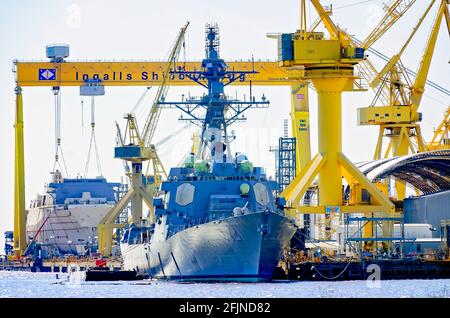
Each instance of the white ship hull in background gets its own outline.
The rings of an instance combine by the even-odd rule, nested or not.
[[[48,255],[75,254],[83,254],[92,243],[97,235],[97,226],[99,222],[114,205],[109,204],[90,204],[86,205],[70,205],[66,207],[56,206],[48,206],[30,209],[28,213],[27,224],[27,237],[32,238],[46,248]]]
[[[31,204],[27,214],[27,223],[26,228],[28,245],[32,242],[40,246],[40,249],[44,251],[44,257],[60,256],[65,254],[82,255],[87,253],[97,240],[97,226],[99,222],[115,204],[124,186],[119,183],[109,183],[103,178],[96,178],[90,179],[82,178],[70,179],[54,178],[53,182],[46,186],[46,193],[38,196]]]

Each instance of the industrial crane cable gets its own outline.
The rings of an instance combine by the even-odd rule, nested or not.
[[[448,101],[446,102],[436,98],[429,95],[424,94],[424,97],[427,98],[431,99],[440,104],[443,106],[447,106],[449,105]]]
[[[94,130],[92,130],[91,134],[90,143],[87,160],[86,163],[85,168],[84,177],[87,177],[89,168],[90,158],[92,150],[92,146],[94,146],[94,150],[95,152],[97,169],[99,174],[99,176],[103,176],[99,157],[97,144],[96,141]]]
[[[173,133],[171,133],[156,143],[155,142],[155,147],[161,147],[165,145],[165,144],[169,142],[174,138],[178,136],[179,134],[183,132],[187,129],[191,127],[191,124],[190,123],[183,125],[183,126]]]
[[[333,7],[333,11],[334,10],[350,7],[355,6],[366,3],[371,2],[378,1],[380,0],[364,0],[366,1],[361,1],[351,4],[345,5],[338,7]]]
[[[53,174],[56,170],[57,166],[61,169],[61,171],[65,172],[65,176],[67,176],[69,175],[65,159],[62,149],[61,145],[59,145],[57,155],[59,156],[60,153],[63,165],[61,167],[61,164],[58,159],[55,159],[54,165],[53,168]]]
[[[94,148],[94,152],[96,157],[96,163],[99,176],[102,176],[102,171],[101,167],[99,154],[95,136],[95,97],[91,95],[91,134],[89,147],[88,154],[85,167],[84,176],[85,177],[87,177],[88,173],[90,160],[91,156],[92,148]]]
[[[138,110],[143,103],[142,103],[145,98],[150,90],[151,88],[151,86],[147,86],[141,95],[132,109],[130,113],[132,113],[132,114]]]
[[[53,167],[53,173],[55,172],[58,165],[62,172],[65,172],[66,177],[68,174],[67,166],[66,164],[61,145],[61,92],[59,87],[53,87],[52,91],[54,95],[55,101],[55,139],[55,161]],[[63,162],[63,166],[62,167],[59,161],[59,153],[61,153],[61,158]]]
[[[81,99],[81,128],[82,134],[83,136],[84,128],[84,100],[82,96]]]
[[[436,83],[428,79],[427,78],[426,83],[426,84],[430,86],[440,92],[446,95],[446,96],[450,96],[450,91]],[[379,58],[387,62],[391,59],[390,58],[381,52],[371,47],[367,50],[372,53]],[[405,69],[408,75],[415,77],[418,76],[416,72],[407,67],[405,67]],[[351,38],[356,42],[359,46],[362,42],[355,37]]]

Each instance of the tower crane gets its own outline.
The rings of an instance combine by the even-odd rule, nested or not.
[[[414,36],[436,1],[432,0],[429,4],[403,46],[398,53],[393,56],[379,73],[370,82],[370,87],[379,87],[371,106],[358,109],[358,125],[379,125],[379,134],[374,159],[386,158],[390,155],[397,156],[426,151],[426,145],[422,135],[419,123],[422,117],[418,110],[425,90],[425,86],[443,15],[448,21],[448,0],[441,0],[434,22],[423,53],[415,80],[411,79],[407,70],[401,61],[402,54],[408,46]],[[397,198],[403,199],[406,189],[404,183],[396,182]],[[389,88],[388,102],[380,98],[382,94],[380,89],[385,86]],[[389,138],[389,144],[383,156],[383,137]],[[381,102],[381,106],[376,104]]]
[[[112,241],[112,231],[114,227],[123,227],[125,224],[115,224],[114,222],[127,205],[131,202],[131,222],[136,225],[140,225],[143,213],[143,202],[147,205],[150,211],[150,222],[154,222],[153,209],[153,197],[157,192],[163,176],[167,178],[166,172],[156,151],[156,147],[151,142],[153,136],[160,116],[161,109],[159,106],[159,101],[164,99],[168,91],[168,85],[170,78],[170,72],[179,56],[184,40],[185,35],[189,22],[187,22],[185,26],[181,28],[176,40],[171,49],[165,71],[162,78],[162,82],[159,87],[142,131],[139,131],[136,118],[132,113],[127,113],[124,117],[127,123],[123,136],[118,125],[117,136],[118,144],[115,150],[115,158],[119,158],[123,160],[131,162],[131,170],[128,174],[131,183],[128,191],[105,216],[98,224],[98,248],[99,252],[106,256],[111,255]],[[142,168],[144,162],[149,162],[146,174],[144,176]],[[153,169],[153,175],[148,175],[150,164]]]

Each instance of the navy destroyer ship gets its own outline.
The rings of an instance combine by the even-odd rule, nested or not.
[[[171,71],[173,76],[184,76],[205,87],[208,92],[199,98],[190,97],[179,102],[160,101],[160,106],[180,109],[184,114],[182,119],[198,125],[201,129],[200,145],[197,151],[188,155],[181,167],[171,168],[168,179],[161,184],[161,195],[153,199],[155,223],[141,226],[131,225],[124,233],[121,244],[121,250],[125,270],[135,270],[140,274],[155,278],[203,281],[271,281],[273,272],[296,230],[296,226],[285,216],[283,199],[275,195],[278,185],[275,181],[269,180],[263,167],[254,167],[245,154],[231,152],[230,143],[236,137],[228,135],[227,128],[230,124],[243,119],[242,113],[252,107],[267,107],[269,103],[264,97],[259,102],[251,95],[249,101],[240,101],[225,96],[224,87],[236,81],[243,81],[254,74],[254,70],[239,71],[229,68],[223,59],[219,59],[219,35],[217,25],[206,25],[206,58],[202,61],[201,69],[189,71],[180,66]]]

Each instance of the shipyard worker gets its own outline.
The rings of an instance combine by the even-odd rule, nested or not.
[[[388,251],[388,249],[386,244],[384,243],[386,242],[382,242],[382,246],[381,250],[384,256]]]
[[[364,258],[369,259],[373,257],[373,254],[369,251],[367,250],[363,252],[363,257],[366,257]]]
[[[314,258],[319,261],[321,260],[321,251],[319,247],[316,251],[315,249],[314,255]]]

